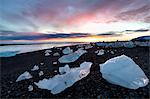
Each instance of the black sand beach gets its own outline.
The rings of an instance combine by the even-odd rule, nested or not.
[[[87,49],[88,53],[87,53],[83,55],[76,61],[72,63],[68,63],[70,67],[79,67],[80,64],[85,61],[90,62],[94,63],[93,64],[91,68],[90,73],[88,76],[77,82],[72,86],[60,93],[55,95],[51,94],[50,91],[46,90],[39,89],[38,87],[34,85],[34,82],[37,82],[42,79],[52,77],[57,74],[58,74],[58,67],[62,67],[66,64],[62,64],[58,62],[58,60],[63,54],[61,49],[59,48],[52,48],[52,54],[49,56],[45,56],[45,50],[38,51],[20,54],[12,57],[5,58],[1,58],[1,87],[2,85],[1,92],[1,98],[12,98],[19,97],[23,98],[27,97],[38,98],[140,98],[138,99],[145,98],[149,99],[149,92],[150,84],[144,87],[140,88],[136,90],[129,89],[119,86],[108,83],[105,79],[103,79],[99,69],[100,69],[99,64],[103,63],[107,60],[114,57],[124,54],[132,58],[135,62],[137,64],[140,66],[148,78],[150,78],[149,72],[150,60],[149,47],[144,47],[124,48],[126,47],[118,48],[106,48],[100,47],[94,44],[93,42],[93,48]],[[33,77],[33,78],[27,80],[19,81],[21,82],[16,82],[16,80],[20,74],[24,73],[25,71],[29,71]],[[103,49],[107,52],[105,54],[101,56],[97,56],[94,52],[99,49]],[[37,71],[31,71],[31,69],[34,65],[38,65],[40,69]],[[28,87],[29,85],[33,85],[33,91],[28,91]],[[78,49],[76,45],[75,46],[71,46],[69,47],[75,51]],[[44,73],[45,74],[39,77],[38,74],[41,69]],[[58,52],[61,56],[53,56],[54,52]],[[114,54],[111,54],[110,51],[114,51]],[[57,64],[53,64],[53,62],[57,62]],[[66,47],[62,47],[62,49],[64,48]],[[40,64],[43,63],[45,64]]]

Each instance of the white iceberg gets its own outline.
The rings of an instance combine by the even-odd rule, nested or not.
[[[36,64],[31,70],[31,71],[35,71],[40,69],[39,68]]]
[[[31,85],[28,86],[28,91],[33,91],[33,86]]]
[[[62,54],[69,54],[73,52],[73,51],[70,47],[66,47],[62,52],[64,53]]]
[[[64,74],[70,71],[70,69],[69,65],[65,65],[64,67],[59,67],[59,70],[60,74]]]
[[[80,66],[80,67],[70,69],[70,71],[68,71],[64,74],[63,75],[59,75],[59,74],[53,77],[54,78],[44,79],[42,80],[37,83],[35,81],[35,85],[39,86],[37,87],[43,89],[51,90],[52,95],[53,94],[57,94],[61,92],[67,88],[71,86],[76,82],[87,76],[90,72],[90,70],[92,63],[90,62],[83,62]]]
[[[95,51],[95,52],[99,57],[99,55],[103,55],[104,54],[104,50],[103,49]]]
[[[28,72],[27,71],[25,72],[18,77],[16,81],[17,82],[23,80],[32,78],[32,75]]]
[[[130,58],[124,55],[123,55],[107,60],[104,64],[100,64],[100,72],[102,73],[102,77],[108,81],[109,82],[113,84],[119,85],[130,89],[138,89],[139,87],[143,87],[147,85],[149,81],[149,80],[144,73],[140,67]]]
[[[61,63],[70,63],[75,61],[82,55],[88,51],[85,50],[79,49],[73,53],[67,54],[69,55],[64,55],[57,60]]]

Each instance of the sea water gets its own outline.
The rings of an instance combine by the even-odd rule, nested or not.
[[[0,57],[5,57],[16,56],[14,55],[24,53],[36,51],[40,50],[47,49],[51,48],[56,47],[66,46],[80,44],[78,43],[51,43],[49,44],[37,44],[23,45],[12,45],[0,46]]]

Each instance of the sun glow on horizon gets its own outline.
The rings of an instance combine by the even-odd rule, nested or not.
[[[112,31],[117,32],[115,31],[119,32],[127,30],[131,30],[146,29],[150,27],[150,24],[149,23],[139,22],[126,22],[122,21],[122,22],[105,23],[101,23],[89,22],[88,23],[77,26],[71,26],[70,28],[70,26],[59,29],[55,29],[54,27],[44,27],[44,26],[40,28],[38,32],[45,33],[43,34],[58,33],[56,32],[61,33],[73,33],[71,32],[78,33],[92,33],[93,35],[96,34],[111,32],[114,32]]]

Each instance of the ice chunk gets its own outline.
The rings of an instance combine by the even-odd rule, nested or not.
[[[45,56],[49,56],[52,51],[50,50],[46,50],[45,52]]]
[[[58,50],[62,50],[62,48],[61,47],[57,47]]]
[[[53,51],[49,50],[46,50],[45,53],[51,53]]]
[[[44,63],[40,63],[40,65],[44,65]]]
[[[57,64],[57,62],[53,62],[53,64]]]
[[[52,55],[54,56],[59,56],[61,55],[57,52]]]
[[[35,71],[40,69],[39,68],[36,64],[31,70],[31,71]]]
[[[17,82],[23,80],[32,78],[32,75],[28,72],[27,71],[25,72],[18,77],[16,81]]]
[[[70,71],[70,69],[69,65],[65,65],[64,67],[59,67],[59,70],[60,74],[63,74]]]
[[[71,53],[67,55],[65,55],[59,58],[58,61],[61,63],[70,63],[75,61],[82,55],[87,52],[87,51],[80,49],[79,49],[73,53]]]
[[[80,66],[80,67],[70,69],[70,71],[67,71],[65,74],[61,75],[57,74],[59,75],[56,75],[52,78],[40,80],[37,84],[35,81],[35,85],[39,86],[37,87],[43,89],[51,90],[52,95],[53,94],[57,94],[61,92],[67,88],[71,86],[76,82],[87,76],[90,72],[90,70],[92,63],[90,62],[83,62]]]
[[[149,81],[149,80],[146,76],[142,70],[132,59],[127,56],[123,55],[116,57],[108,60],[103,64],[100,65],[100,72],[102,73],[102,77],[108,81],[113,84],[119,85],[130,89],[138,89],[139,87],[143,87],[147,85]]]
[[[114,52],[112,51],[109,52],[112,54],[114,54]]]
[[[33,91],[33,86],[31,85],[28,86],[28,91]]]
[[[96,55],[103,55],[104,54],[104,50],[102,49],[94,52],[98,54]]]
[[[39,73],[39,77],[40,76],[44,75],[43,71],[40,71]]]
[[[78,48],[82,48],[86,45],[83,44],[80,44],[76,47]]]
[[[80,48],[77,50],[81,49],[79,50],[84,50],[84,48]]]
[[[90,44],[89,44],[85,46],[85,49],[89,49],[94,47]]]
[[[132,41],[128,41],[130,42],[125,42],[123,43],[124,47],[129,48],[131,48],[136,47]]]
[[[49,53],[45,53],[45,56],[49,56],[51,54]]]
[[[66,47],[63,51],[63,54],[69,54],[73,52],[72,48],[71,50],[70,47]]]

